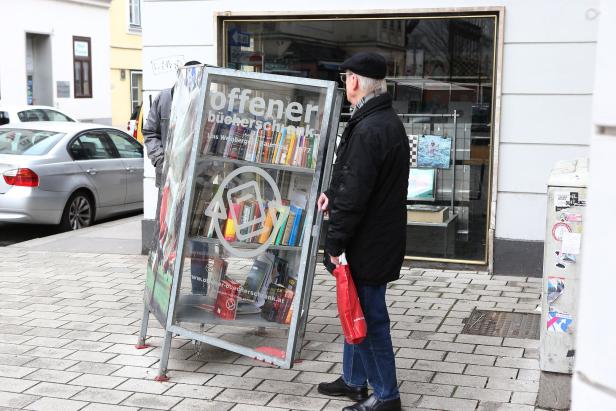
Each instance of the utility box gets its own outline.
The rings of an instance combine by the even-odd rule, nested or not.
[[[543,284],[540,340],[540,367],[542,371],[571,374],[573,369],[575,356],[575,332],[577,328],[577,301],[581,253],[581,241],[583,233],[584,216],[586,205],[586,189],[588,181],[588,158],[569,161],[563,161],[556,164],[549,178],[548,185],[547,225],[544,247]]]

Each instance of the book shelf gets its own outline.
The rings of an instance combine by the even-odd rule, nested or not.
[[[261,168],[266,169],[278,170],[311,175],[315,174],[315,170],[309,168],[276,164],[253,162],[244,160],[228,158],[209,154],[204,156],[199,160],[199,164],[201,164],[213,161],[220,161],[234,164],[242,166],[257,166]]]
[[[172,337],[176,335],[202,342],[289,369],[302,348],[317,257],[321,214],[316,209],[317,199],[330,173],[343,95],[334,82],[207,67],[181,69],[176,86],[170,119],[156,243],[149,256],[146,279],[145,305],[139,344],[146,344],[148,318],[151,312],[165,329],[159,376],[165,379]]]

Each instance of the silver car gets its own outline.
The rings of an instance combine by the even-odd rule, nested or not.
[[[139,142],[122,131],[107,126],[84,123],[60,122],[31,122],[0,127],[0,221],[47,224],[59,224],[65,229],[77,229],[91,225],[94,221],[116,214],[143,209],[143,147]]]

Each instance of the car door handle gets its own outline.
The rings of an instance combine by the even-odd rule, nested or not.
[[[97,170],[95,169],[87,169],[86,172],[91,175],[95,175],[97,172]]]
[[[135,171],[135,169],[131,167],[126,167],[126,171],[130,172],[131,173]]]

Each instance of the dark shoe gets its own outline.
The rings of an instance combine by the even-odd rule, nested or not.
[[[331,396],[345,396],[353,400],[357,401],[361,401],[368,398],[368,391],[367,387],[351,387],[345,383],[342,377],[340,377],[333,382],[329,383],[319,383],[317,390],[320,394]]]
[[[389,400],[378,400],[373,394],[365,400],[350,406],[343,408],[343,411],[401,411],[401,403],[400,398]]]

